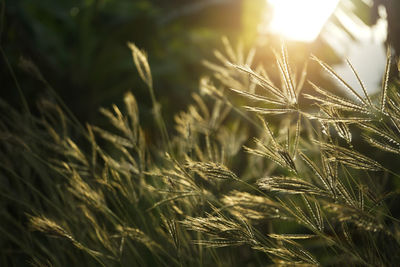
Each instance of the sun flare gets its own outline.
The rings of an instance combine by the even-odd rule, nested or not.
[[[292,40],[308,42],[312,41],[317,37],[328,18],[333,12],[339,1],[340,0],[267,0],[273,9],[273,15],[272,20],[269,25],[269,29],[272,33],[281,35],[283,37]]]

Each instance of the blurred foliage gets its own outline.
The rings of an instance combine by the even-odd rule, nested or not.
[[[388,27],[388,31],[387,42],[393,47],[397,54],[397,56],[400,56],[400,25],[398,15],[400,11],[400,2],[393,0],[374,0],[372,10],[372,18],[375,23],[379,16],[379,11],[378,13],[379,6],[384,6],[387,14]]]
[[[150,99],[136,75],[126,43],[131,41],[150,52],[150,61],[153,66],[153,73],[156,85],[162,85],[163,91],[157,92],[166,111],[170,114],[184,108],[192,90],[197,86],[198,74],[201,70],[200,58],[210,54],[209,47],[216,47],[222,33],[232,35],[237,32],[240,25],[240,9],[241,1],[234,0],[222,1],[198,1],[190,3],[179,0],[172,1],[126,0],[117,1],[109,0],[91,0],[79,1],[62,0],[58,1],[48,0],[14,0],[2,2],[5,7],[2,42],[2,46],[16,72],[27,99],[35,99],[44,94],[43,86],[28,78],[17,68],[20,57],[27,57],[33,61],[66,103],[83,121],[95,118],[98,107],[118,100],[123,92],[132,89],[138,98],[143,112],[149,110]],[[4,70],[1,74],[1,79],[5,88],[15,88],[8,72]],[[14,90],[2,90],[1,97],[18,102],[17,95]],[[223,10],[224,16],[219,15]]]
[[[400,11],[400,2],[395,0],[374,0],[370,1],[362,0],[343,0],[339,3],[339,7],[354,20],[358,23],[361,22],[368,26],[372,26],[376,24],[380,18],[385,18],[388,24],[387,35],[387,44],[391,46],[395,51],[398,57],[400,52],[400,24],[398,19],[398,15]],[[351,34],[343,24],[335,17],[333,17],[335,22],[342,30],[346,32],[351,36]]]

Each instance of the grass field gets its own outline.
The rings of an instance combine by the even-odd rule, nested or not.
[[[270,78],[263,65],[253,64],[254,51],[237,51],[224,39],[225,50],[215,52],[216,59],[204,62],[214,75],[201,78],[199,90],[186,110],[175,115],[175,125],[166,125],[156,93],[159,88],[153,88],[151,71],[146,54],[132,43],[128,43],[139,75],[148,88],[153,107],[153,119],[158,131],[150,132],[140,127],[138,106],[132,93],[128,92],[123,96],[124,105],[99,109],[109,125],[102,127],[80,123],[57,96],[32,62],[25,61],[24,66],[43,83],[50,96],[41,100],[36,110],[16,110],[4,101],[0,101],[0,217],[0,266],[233,266],[298,265],[395,266],[400,260],[399,208],[400,100],[398,77],[390,77],[390,69],[396,65],[389,53],[381,93],[369,96],[356,70],[349,64],[360,84],[363,94],[343,81],[327,64],[314,56],[308,64],[317,64],[340,83],[347,95],[322,88],[307,78],[307,64],[294,67],[284,46],[276,55],[276,67],[280,77]]]

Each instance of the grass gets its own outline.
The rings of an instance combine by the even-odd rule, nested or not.
[[[154,121],[158,128],[159,142],[149,143],[144,129],[140,127],[138,106],[132,93],[126,93],[123,108],[115,106],[99,110],[109,122],[109,127],[81,126],[57,98],[40,101],[37,115],[17,111],[4,101],[0,102],[1,161],[0,165],[1,241],[0,266],[126,266],[200,266],[318,265],[391,266],[399,263],[399,213],[397,209],[399,187],[397,162],[400,152],[400,97],[396,81],[390,82],[391,55],[389,55],[380,95],[369,95],[353,67],[349,64],[360,84],[364,96],[344,81],[328,65],[316,57],[311,58],[336,79],[352,96],[337,95],[307,80],[306,67],[298,73],[293,72],[285,46],[276,56],[276,66],[280,74],[279,85],[271,80],[262,66],[253,65],[254,51],[244,54],[240,49],[235,52],[228,41],[224,40],[225,52],[215,52],[218,63],[204,62],[213,72],[213,77],[202,77],[198,94],[193,94],[193,103],[175,116],[175,131],[168,131],[155,95],[150,68],[145,54],[133,44],[129,44],[139,74],[148,87],[153,104]]]

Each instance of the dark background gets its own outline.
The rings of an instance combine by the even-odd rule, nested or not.
[[[151,103],[145,85],[141,82],[132,62],[131,54],[126,44],[129,40],[147,52],[152,70],[156,94],[162,106],[168,124],[176,112],[183,109],[190,100],[191,93],[197,90],[199,77],[207,72],[201,63],[202,59],[212,59],[213,50],[221,48],[221,36],[225,35],[235,44],[241,39],[247,48],[254,44],[265,1],[261,0],[199,0],[195,1],[179,0],[38,0],[2,0],[1,45],[3,51],[0,78],[1,82],[0,97],[15,106],[21,106],[21,100],[16,84],[16,80],[33,111],[37,101],[43,97],[48,97],[48,88],[20,67],[21,58],[31,60],[37,67],[43,76],[77,117],[84,122],[88,121],[95,122],[99,119],[98,107],[120,102],[124,92],[131,90],[138,100],[144,126],[150,120]],[[353,12],[368,25],[373,25],[378,17],[377,7],[383,4],[388,9],[389,39],[395,49],[399,51],[399,25],[395,19],[400,1],[376,0],[372,9],[359,0],[352,0],[357,8]],[[324,55],[324,59],[330,63],[339,62],[331,49],[318,40],[312,44],[313,53]],[[258,55],[257,60],[267,64],[271,54]]]
[[[185,107],[190,95],[196,88],[200,73],[205,72],[200,60],[212,56],[212,49],[219,47],[222,34],[235,38],[241,30],[241,0],[217,1],[152,1],[142,0],[96,1],[44,0],[36,1],[14,0],[5,2],[3,21],[2,47],[26,98],[31,106],[47,92],[45,85],[19,68],[21,58],[29,59],[36,65],[44,77],[81,121],[96,120],[99,106],[108,106],[112,103],[121,101],[124,92],[131,90],[137,98],[142,112],[147,113],[151,108],[148,92],[136,72],[127,42],[133,42],[148,53],[157,95],[166,113],[171,114]],[[13,79],[5,64],[1,64],[1,97],[16,105],[20,105],[20,99]]]

